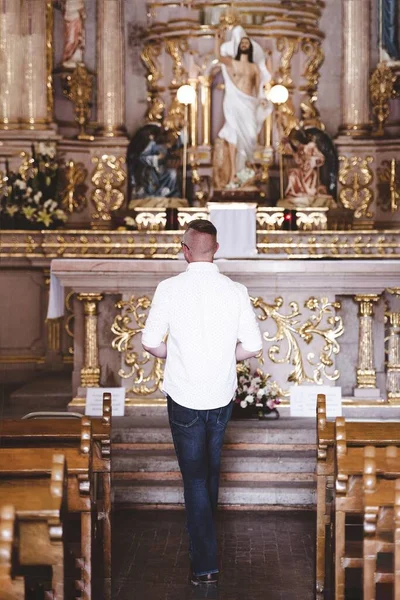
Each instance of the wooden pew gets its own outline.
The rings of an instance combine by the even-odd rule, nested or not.
[[[17,581],[12,578],[12,560],[15,531],[15,508],[11,505],[5,505],[0,507],[0,600],[24,600],[25,595],[24,590],[23,581]]]
[[[316,542],[316,599],[320,600],[324,599],[325,580],[326,576],[325,567],[327,558],[326,549],[327,544],[326,531],[331,529],[332,498],[334,490],[335,456],[335,444],[342,441],[342,435],[347,446],[362,447],[372,444],[380,447],[390,445],[400,446],[400,423],[394,422],[347,422],[345,429],[341,428],[344,419],[339,417],[336,421],[339,425],[339,437],[336,441],[336,424],[332,421],[327,422],[326,413],[326,400],[325,395],[319,394],[317,398],[317,519]]]
[[[15,575],[19,576],[15,580],[11,580],[11,563],[5,589],[18,592],[16,598],[24,598],[21,580],[27,567],[29,568],[46,566],[52,569],[52,589],[47,590],[46,599],[56,598],[60,600],[64,599],[64,559],[62,517],[66,495],[66,472],[64,455],[54,454],[50,457],[50,469],[48,475],[41,477],[31,478],[28,485],[24,476],[11,479],[0,479],[0,506],[6,506],[12,503],[12,514],[15,518],[16,524],[14,529],[17,533],[16,551],[10,555],[15,556],[17,562],[14,569]],[[7,528],[10,532],[10,523]]]
[[[6,420],[0,423],[0,447],[28,447],[41,448],[45,447],[63,449],[79,445],[82,453],[90,455],[91,459],[90,468],[90,479],[79,483],[82,493],[85,484],[96,509],[95,545],[101,548],[101,566],[96,565],[96,574],[104,579],[104,600],[110,600],[111,594],[111,451],[111,394],[105,393],[103,397],[103,417],[84,417],[80,419],[62,418],[40,418],[32,420]],[[78,566],[82,569],[82,574],[80,586],[84,594],[88,593],[90,574],[88,570],[90,566],[88,558],[91,553],[91,546],[89,541],[92,535],[91,519],[87,516],[82,524],[83,539],[87,544],[82,546],[82,555],[78,561]]]
[[[379,470],[375,447],[367,447],[365,451],[364,470],[364,530],[363,553],[364,561],[363,580],[364,600],[376,600],[376,583],[391,583],[393,587],[393,598],[400,598],[400,540],[400,478],[398,474],[400,470],[400,451],[396,448],[387,448],[386,466],[382,465],[382,458]],[[377,568],[377,553],[391,553],[393,557],[393,570]],[[378,471],[385,471],[383,477]]]
[[[359,516],[361,521],[365,513],[365,499],[368,493],[373,490],[370,482],[369,488],[367,482],[371,480],[371,466],[369,461],[373,460],[375,482],[378,474],[382,481],[382,490],[386,489],[385,486],[392,486],[391,502],[393,509],[394,491],[394,481],[384,478],[391,477],[400,477],[400,452],[396,447],[376,448],[369,446],[362,448],[356,447],[348,448],[342,437],[342,428],[343,424],[341,418],[336,436],[340,438],[336,450],[336,471],[335,526],[335,599],[344,600],[345,596],[345,569],[364,569],[363,541],[351,542],[347,539],[346,516],[350,514]],[[383,545],[388,540],[384,536],[379,538],[379,544],[388,551],[393,550],[391,545]],[[388,506],[387,501],[388,497],[382,496],[382,506]],[[387,522],[381,521],[381,527],[387,527]]]

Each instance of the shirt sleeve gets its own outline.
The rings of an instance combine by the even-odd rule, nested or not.
[[[155,292],[149,314],[147,318],[145,326],[142,332],[142,344],[150,348],[156,348],[161,344],[169,328],[168,311],[168,294],[161,284],[159,284]]]
[[[262,338],[260,330],[247,290],[245,286],[240,286],[241,306],[238,333],[238,340],[241,342],[244,349],[250,352],[255,352],[262,349]]]

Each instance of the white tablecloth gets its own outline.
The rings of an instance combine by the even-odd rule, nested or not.
[[[209,211],[209,219],[216,226],[218,233],[218,240],[220,247],[214,258],[252,258],[257,255],[256,242],[256,215],[257,203],[213,203],[211,202],[207,204]]]
[[[65,305],[64,298],[64,287],[60,283],[58,279],[51,272],[50,277],[50,283],[49,300],[47,316],[48,319],[56,319],[64,316]]]

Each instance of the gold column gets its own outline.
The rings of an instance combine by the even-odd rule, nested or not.
[[[20,0],[2,0],[0,3],[0,71],[1,75],[0,94],[0,129],[6,130],[19,128],[19,121],[21,106],[21,87],[22,83],[21,72],[21,67],[23,55],[21,36],[21,4]]]
[[[194,102],[190,106],[190,144],[192,148],[198,145],[197,129],[198,121],[198,79],[189,79],[188,82],[193,88],[195,91],[195,98]]]
[[[81,371],[81,387],[99,387],[100,381],[100,367],[98,359],[97,320],[98,322],[98,303],[103,299],[103,295],[98,293],[80,293],[77,297],[79,301],[84,302],[84,365]]]
[[[125,73],[123,39],[123,5],[122,0],[98,0],[98,22],[97,45],[98,54],[97,73],[98,121],[100,125],[98,134],[108,137],[125,136],[125,86],[124,81]]]
[[[207,146],[211,144],[211,76],[202,76],[198,79],[200,79],[201,86],[200,90],[201,100],[202,113],[203,135],[202,145]]]
[[[372,329],[373,323],[373,305],[379,301],[380,296],[375,294],[361,294],[355,296],[354,299],[359,305],[359,338],[358,351],[357,376],[357,388],[363,389],[368,388],[376,388],[376,370],[374,364],[374,350]]]
[[[358,136],[368,133],[371,127],[369,119],[369,86],[370,64],[370,2],[366,0],[342,0],[343,20],[343,56],[342,63],[343,67],[342,102],[342,124],[339,130],[352,136]]]
[[[400,312],[387,312],[385,315],[385,320],[389,325],[389,335],[387,339],[388,344],[387,351],[388,353],[387,368],[386,388],[388,393],[388,401],[396,404],[400,403]]]
[[[24,87],[22,97],[21,119],[22,128],[32,130],[47,129],[50,121],[48,113],[47,61],[46,16],[46,0],[25,0],[23,5],[22,24],[24,58],[23,69]]]

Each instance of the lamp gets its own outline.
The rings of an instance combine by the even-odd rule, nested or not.
[[[288,89],[284,86],[280,84],[276,84],[267,92],[267,97],[273,104],[278,106],[285,103],[289,99],[289,94]],[[279,160],[280,182],[280,198],[283,199],[283,155],[282,148],[279,152]]]
[[[196,97],[196,93],[194,89],[191,85],[185,84],[180,87],[177,91],[177,98],[179,103],[184,105],[184,127],[183,136],[184,140],[183,157],[183,161],[182,194],[185,199],[186,197],[186,190],[187,168],[187,156],[188,134],[188,106],[194,103]]]

